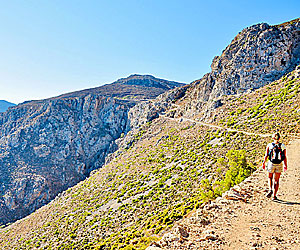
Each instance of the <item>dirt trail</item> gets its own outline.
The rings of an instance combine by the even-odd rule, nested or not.
[[[261,195],[255,196],[255,204],[252,200],[252,205],[249,210],[248,204],[243,204],[237,218],[233,222],[229,231],[224,234],[225,240],[228,244],[226,249],[246,249],[250,246],[258,248],[260,246],[265,249],[300,249],[300,166],[299,162],[300,152],[300,141],[298,140],[289,145],[287,149],[288,157],[288,171],[284,173],[281,179],[280,188],[278,195],[279,200],[277,202],[273,202]],[[267,187],[266,183],[265,172],[261,172],[258,184]],[[248,209],[246,214],[243,212],[243,208]]]
[[[201,125],[206,126],[212,127],[220,129],[225,129],[230,132],[234,132],[243,133],[249,135],[256,135],[262,137],[268,137],[272,135],[270,134],[263,134],[248,132],[240,130],[233,129],[227,128],[226,128],[219,126],[211,124],[198,121],[197,121],[190,119],[186,118],[182,118],[182,119],[187,121],[194,122]]]
[[[171,232],[165,235],[159,243],[160,248],[165,249],[234,249],[273,249],[300,249],[300,145],[300,140],[296,140],[287,146],[288,164],[288,171],[281,176],[280,183],[280,187],[278,193],[278,201],[273,201],[265,197],[268,189],[266,173],[263,169],[258,170],[251,176],[238,186],[249,194],[248,202],[228,200],[220,197],[215,201],[194,213],[174,227]]]
[[[188,118],[183,117],[179,118],[173,118],[166,116],[162,114],[160,114],[160,117],[162,117],[166,119],[173,120],[180,122],[187,121],[201,125],[224,130],[224,129],[230,132],[236,132],[245,134],[250,135],[254,135],[262,137],[269,137],[273,134],[262,134],[249,132],[241,130],[239,130],[223,127],[216,125],[208,123],[206,123],[198,121]]]

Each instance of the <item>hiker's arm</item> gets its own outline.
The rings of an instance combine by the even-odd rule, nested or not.
[[[287,168],[287,162],[286,149],[283,150],[285,151],[283,151],[285,156],[284,161],[284,166],[285,164],[284,169],[286,172]]]
[[[264,156],[263,167],[262,165],[263,169],[265,169],[265,165],[268,158],[269,152],[269,147],[266,148],[265,158]]]

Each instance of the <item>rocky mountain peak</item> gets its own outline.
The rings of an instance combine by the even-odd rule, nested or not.
[[[251,89],[256,89],[261,87],[278,79],[282,76],[293,70],[300,62],[300,19],[296,19],[279,25],[270,25],[266,23],[261,23],[253,25],[242,30],[223,51],[221,55],[213,58],[211,66],[211,72],[207,73],[200,79],[192,82],[191,87],[187,89],[184,99],[188,102],[188,109],[194,112],[198,112],[211,107],[210,103],[214,102],[223,95],[229,95],[241,93]]]
[[[179,83],[174,81],[170,81],[162,79],[157,78],[151,75],[143,75],[137,74],[133,74],[128,77],[119,79],[115,82],[112,84],[114,84],[135,85],[149,87],[161,88],[167,90],[169,90],[175,87],[178,87],[184,85],[183,83]]]
[[[171,90],[156,98],[155,102],[141,103],[136,106],[130,111],[131,123],[133,128],[146,123],[154,117],[158,117],[160,113],[171,107],[173,102],[177,101],[182,104],[182,108],[175,115],[179,115],[192,116],[196,114],[202,115],[202,120],[210,120],[212,111],[222,104],[220,100],[222,96],[240,94],[247,91],[260,88],[276,80],[295,69],[300,62],[300,19],[296,19],[279,25],[270,25],[266,23],[259,23],[246,28],[241,31],[222,52],[220,56],[215,56],[212,61],[211,68],[211,72],[204,75],[201,79],[193,81],[190,85],[185,86]]]
[[[117,149],[115,141],[128,132],[128,113],[131,107],[144,100],[149,100],[154,98],[171,88],[182,85],[183,84],[160,79],[150,76],[133,75],[121,80],[95,88],[69,93],[60,96],[38,101],[29,101],[11,108],[6,113],[0,113],[0,224],[10,222],[23,217],[51,200],[59,193],[89,176],[90,172],[102,166],[105,162],[106,156]]]
[[[133,74],[128,77],[119,79],[113,83],[105,84],[101,86],[68,93],[49,99],[57,99],[78,97],[82,97],[89,94],[101,95],[102,96],[118,98],[129,100],[135,104],[136,103],[142,100],[148,99],[152,99],[156,97],[166,91],[177,87],[185,85],[184,83],[175,82],[157,78],[151,75],[143,75]]]

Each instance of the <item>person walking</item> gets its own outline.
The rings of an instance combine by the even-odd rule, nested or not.
[[[286,148],[284,144],[280,142],[279,143],[280,138],[280,134],[277,132],[272,135],[273,142],[268,144],[267,146],[263,164],[263,169],[266,169],[266,161],[267,163],[267,167],[269,182],[269,191],[267,195],[268,199],[272,197],[273,200],[278,200],[277,196],[276,195],[279,188],[279,182],[280,176],[283,170],[287,172],[287,163]],[[274,181],[274,189],[273,186],[273,179]],[[283,167],[283,162],[284,164],[284,170]]]

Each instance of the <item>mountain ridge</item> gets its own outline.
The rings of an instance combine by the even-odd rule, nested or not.
[[[87,94],[100,94],[107,97],[113,97],[122,98],[127,97],[131,101],[147,99],[148,98],[152,99],[161,94],[165,91],[177,87],[185,85],[185,83],[183,83],[161,79],[150,75],[132,74],[127,77],[119,79],[111,83],[105,84],[98,87],[89,88],[77,91],[73,91],[53,97],[48,98],[40,100],[32,100],[23,102],[22,104],[35,103],[43,102],[43,101],[63,98],[76,97],[83,96]]]
[[[175,112],[173,116],[192,116],[198,113],[203,121],[210,120],[212,111],[221,105],[222,96],[238,94],[260,88],[276,80],[294,70],[300,62],[300,19],[295,19],[280,25],[269,25],[265,23],[256,24],[246,28],[241,31],[222,52],[220,56],[215,56],[211,65],[211,72],[205,74],[201,79],[193,81],[190,85],[169,91],[156,99],[156,103],[140,103],[133,109],[138,110],[149,110],[149,113],[159,115],[160,112],[170,105],[170,97],[176,93],[179,102],[183,107]],[[144,118],[140,120],[136,118],[134,122],[135,126],[148,122]]]
[[[300,103],[299,81],[300,67],[296,67],[299,34],[296,27],[293,23],[290,31],[277,30],[261,24],[245,30],[231,45],[244,39],[249,55],[245,54],[246,60],[252,61],[252,52],[266,45],[266,51],[275,52],[272,56],[264,54],[257,58],[259,62],[266,59],[269,64],[264,68],[268,70],[256,77],[251,70],[241,79],[245,82],[253,78],[258,85],[244,85],[248,88],[239,92],[238,80],[233,85],[230,93],[230,84],[226,85],[226,81],[217,83],[217,75],[232,78],[230,73],[235,71],[239,61],[232,64],[227,60],[230,56],[234,57],[235,53],[230,54],[230,45],[226,47],[226,57],[214,59],[213,67],[219,68],[218,62],[224,63],[224,72],[206,74],[199,83],[179,87],[161,94],[154,100],[150,100],[136,104],[128,113],[128,133],[122,138],[116,141],[116,151],[104,168],[92,172],[89,178],[63,192],[51,202],[27,217],[20,220],[8,227],[0,229],[0,246],[7,248],[19,247],[30,248],[66,248],[70,247],[92,249],[145,249],[151,242],[159,240],[178,221],[216,197],[234,184],[238,183],[251,173],[260,165],[265,149],[256,145],[266,145],[268,138],[252,134],[269,134],[276,124],[280,130],[285,144],[300,134],[299,121],[300,115],[298,111]],[[285,33],[289,35],[295,35],[294,40],[287,40],[297,53],[294,59],[286,44],[280,43],[281,49],[272,48],[277,40],[260,43],[260,34],[270,35],[279,34],[279,41]],[[282,51],[288,60],[285,65],[277,65],[276,56],[280,56]],[[200,223],[210,224],[210,215],[204,214]],[[262,76],[268,74],[267,81],[259,82]],[[239,163],[237,168],[231,165],[232,159]],[[254,35],[249,41],[246,39],[253,29]],[[204,119],[209,120],[210,126],[203,124]],[[291,72],[288,65],[296,69]],[[269,83],[271,78],[276,79]]]
[[[155,240],[159,246],[170,239],[170,244],[176,243],[176,234],[171,239],[164,236],[174,223],[178,223],[192,211],[199,211],[203,226],[212,223],[212,215],[207,214],[209,209],[213,210],[206,202],[214,197],[216,191],[210,187],[229,170],[223,157],[229,152],[242,155],[242,150],[246,151],[247,166],[254,169],[259,167],[264,153],[264,148],[256,145],[266,145],[270,139],[259,136],[248,135],[247,133],[257,133],[265,134],[267,124],[281,124],[282,139],[286,145],[296,136],[300,137],[300,113],[291,111],[300,107],[300,66],[294,71],[272,83],[250,93],[244,93],[239,96],[224,96],[223,105],[215,109],[216,114],[223,114],[215,120],[215,128],[197,123],[200,117],[195,114],[194,120],[183,117],[172,118],[172,109],[180,109],[180,102],[176,103],[162,115],[149,124],[145,124],[140,130],[132,131],[128,134],[134,141],[128,140],[130,147],[123,151],[106,166],[93,173],[91,177],[64,192],[50,203],[29,216],[0,231],[1,245],[5,248],[21,247],[54,248],[73,246],[79,248],[128,249],[144,249]],[[247,132],[241,133],[230,129],[239,129]],[[278,108],[283,111],[278,113]],[[291,101],[294,105],[288,105]]]
[[[39,101],[31,101],[12,107],[4,113],[0,113],[0,181],[2,185],[0,189],[0,223],[7,223],[23,217],[51,200],[59,193],[87,177],[91,171],[100,167],[105,163],[106,156],[115,151],[117,147],[115,140],[127,133],[129,129],[128,110],[142,100],[154,98],[166,90],[158,86],[151,87],[147,81],[148,88],[143,86],[144,76],[139,76],[140,86],[120,84],[112,84],[95,89],[89,89]],[[169,83],[169,81],[152,77],[152,82]],[[169,88],[177,85],[175,81]]]

